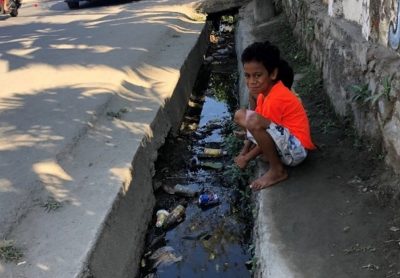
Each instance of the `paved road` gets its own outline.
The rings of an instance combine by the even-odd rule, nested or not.
[[[113,203],[122,184],[127,185],[131,180],[130,172],[132,160],[144,137],[151,139],[154,135],[151,126],[161,105],[170,98],[179,78],[182,65],[195,44],[204,25],[203,21],[193,13],[189,0],[172,2],[163,0],[132,2],[85,4],[78,10],[70,10],[63,1],[35,1],[29,0],[24,3],[17,18],[0,16],[0,238],[15,239],[25,254],[24,264],[18,267],[12,264],[0,264],[0,277],[17,273],[22,277],[70,277],[77,274],[76,264],[83,262],[99,226]],[[50,196],[63,204],[63,209],[55,214],[46,213],[41,206],[46,202]],[[48,251],[65,248],[64,243],[72,250],[56,253]],[[121,115],[121,120],[109,117],[112,113]],[[78,248],[83,241],[87,246]]]

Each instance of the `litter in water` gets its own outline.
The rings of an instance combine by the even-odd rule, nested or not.
[[[153,269],[158,268],[165,267],[173,264],[182,260],[182,256],[179,256],[174,249],[170,246],[165,246],[156,250],[153,254],[149,256],[149,260],[151,263]]]

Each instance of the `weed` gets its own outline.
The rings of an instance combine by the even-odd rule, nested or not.
[[[234,135],[230,135],[237,129],[237,125],[229,118],[224,118],[224,124],[222,127],[221,133],[224,137],[224,141],[226,139],[234,141],[232,143],[236,141],[239,141],[240,144],[240,140],[237,137],[228,139],[227,137],[233,136]],[[227,146],[230,147],[230,143],[227,143]],[[238,140],[235,140],[236,139]]]
[[[224,140],[223,145],[225,150],[227,151],[228,155],[232,157],[238,154],[242,147],[243,143],[243,141],[239,139],[235,136],[234,135],[230,135],[224,138]]]
[[[235,19],[234,16],[230,15],[223,15],[221,18],[221,22],[231,24],[235,23]]]
[[[307,63],[307,57],[306,53],[302,47],[298,44],[292,33],[292,31],[288,25],[283,30],[281,34],[281,38],[280,40],[273,42],[278,46],[282,53],[286,57],[284,57],[293,68],[294,72],[301,72]]]
[[[336,127],[337,127],[336,123],[329,119],[326,121],[324,121],[321,123],[320,130],[323,134],[327,134],[330,129]]]
[[[224,178],[230,183],[234,185],[236,185],[236,187],[241,184],[246,184],[248,180],[249,176],[249,172],[248,174],[247,171],[244,171],[237,166],[237,165],[233,163],[233,164],[226,167],[226,169],[223,174]]]
[[[243,201],[249,200],[251,196],[251,190],[249,186],[245,186],[244,189],[239,191],[239,192],[241,196],[240,195],[240,199],[241,203]]]
[[[385,76],[383,80],[383,92],[382,92],[384,96],[388,99],[390,98],[391,87],[392,77],[386,76]]]
[[[121,118],[123,114],[128,112],[128,109],[126,108],[121,108],[120,110],[116,112],[110,111],[107,112],[106,115],[111,118],[114,118],[121,119]]]
[[[383,153],[381,153],[377,155],[377,160],[382,161],[384,160],[385,156],[385,154]]]
[[[354,148],[359,150],[363,148],[364,146],[364,142],[363,140],[357,132],[354,127],[347,127],[345,131],[346,132],[346,136],[351,139],[353,143],[352,144]]]
[[[14,246],[14,241],[12,240],[1,240],[0,243],[0,259],[6,262],[18,261],[19,260],[23,257],[23,252],[22,254],[21,250]]]
[[[374,106],[378,100],[382,97],[385,97],[388,101],[390,98],[392,77],[387,76],[383,78],[382,83],[383,90],[375,94],[372,93],[369,89],[367,84],[358,85],[354,85],[350,87],[351,90],[354,94],[352,98],[353,101],[363,102],[361,103],[365,104],[370,103]]]
[[[383,85],[382,83],[383,90],[377,93],[378,94],[373,94],[366,98],[366,102],[370,101],[372,105],[376,105],[374,104],[383,96],[384,98],[385,96],[388,101],[390,99],[391,85],[391,77],[386,76],[383,80]]]
[[[62,207],[62,203],[52,198],[48,198],[48,200],[44,203],[41,205],[45,210],[47,212],[54,211]]]
[[[358,135],[353,138],[354,139],[353,142],[353,147],[356,149],[361,149],[363,147],[363,143],[361,138]]]
[[[296,92],[301,96],[314,95],[322,90],[322,80],[321,76],[315,66],[311,65],[309,65],[306,69],[303,78],[298,81],[295,88]]]
[[[358,85],[354,85],[350,86],[350,89],[353,93],[353,95],[351,99],[352,101],[361,102],[364,104],[368,103],[370,99],[371,95],[371,90],[370,92],[368,84],[356,84]]]
[[[246,262],[246,265],[248,269],[251,272],[249,273],[254,273],[254,272],[257,268],[258,259],[253,255],[251,259],[250,260]]]
[[[306,40],[313,40],[315,35],[314,32],[314,21],[312,20],[308,20],[305,27],[305,36]]]

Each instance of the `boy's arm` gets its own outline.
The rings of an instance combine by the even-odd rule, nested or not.
[[[251,147],[252,147],[252,143],[253,144],[250,140],[244,140],[244,145],[242,149],[239,153],[239,155],[243,155],[249,152]]]
[[[253,159],[260,154],[261,154],[261,148],[257,145],[248,140],[246,140],[244,146],[242,150],[239,154],[234,160],[236,164],[239,168],[244,169],[247,165],[249,161]]]
[[[245,159],[248,161],[249,161],[255,158],[262,153],[261,148],[257,145],[255,145],[248,153],[244,155]]]
[[[249,94],[249,109],[251,110],[255,110],[256,106],[257,95],[255,95]]]

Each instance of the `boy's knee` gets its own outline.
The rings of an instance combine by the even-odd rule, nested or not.
[[[249,115],[246,120],[246,124],[247,128],[250,132],[253,131],[261,129],[264,129],[263,123],[258,115],[254,113],[254,114]]]

